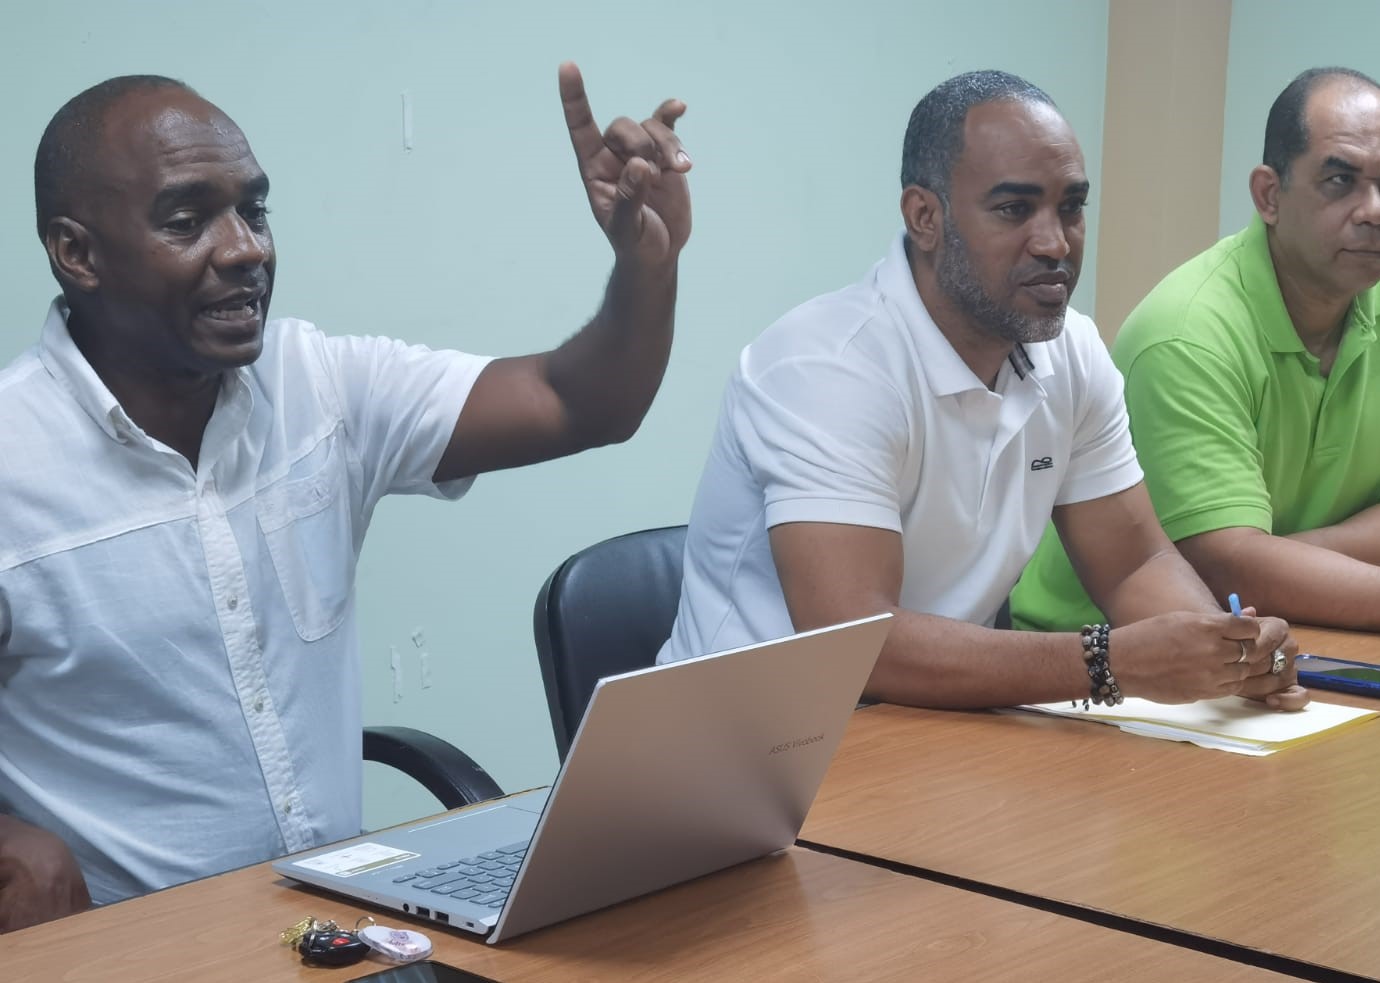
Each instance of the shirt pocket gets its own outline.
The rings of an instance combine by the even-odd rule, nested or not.
[[[277,579],[296,630],[304,641],[315,641],[338,629],[348,611],[357,560],[345,470],[336,438],[331,437],[295,467],[288,477],[258,492],[255,503],[259,526],[266,543]],[[298,476],[305,465],[306,476]]]

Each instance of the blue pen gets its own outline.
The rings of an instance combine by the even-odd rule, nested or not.
[[[1229,604],[1232,614],[1237,617],[1243,617],[1239,596],[1234,592],[1229,594],[1228,599]],[[1238,641],[1241,651],[1241,656],[1238,662],[1245,662],[1247,658],[1247,648],[1244,641]]]

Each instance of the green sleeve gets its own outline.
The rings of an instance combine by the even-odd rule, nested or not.
[[[1271,531],[1272,516],[1255,423],[1255,398],[1242,367],[1229,364],[1213,351],[1178,337],[1145,347],[1123,369],[1132,436],[1155,509],[1169,538],[1176,541],[1211,530],[1242,526]]]

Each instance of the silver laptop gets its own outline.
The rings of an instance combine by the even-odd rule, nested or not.
[[[889,613],[765,643],[606,678],[598,683],[554,785],[437,818],[407,824],[274,861],[276,872],[326,890],[482,935],[495,942],[783,849],[794,842],[889,630]]]

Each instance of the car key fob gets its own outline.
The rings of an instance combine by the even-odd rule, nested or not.
[[[307,961],[327,966],[346,966],[355,964],[365,958],[371,950],[370,946],[360,939],[356,933],[331,926],[308,932],[302,937],[297,947],[299,952]]]

